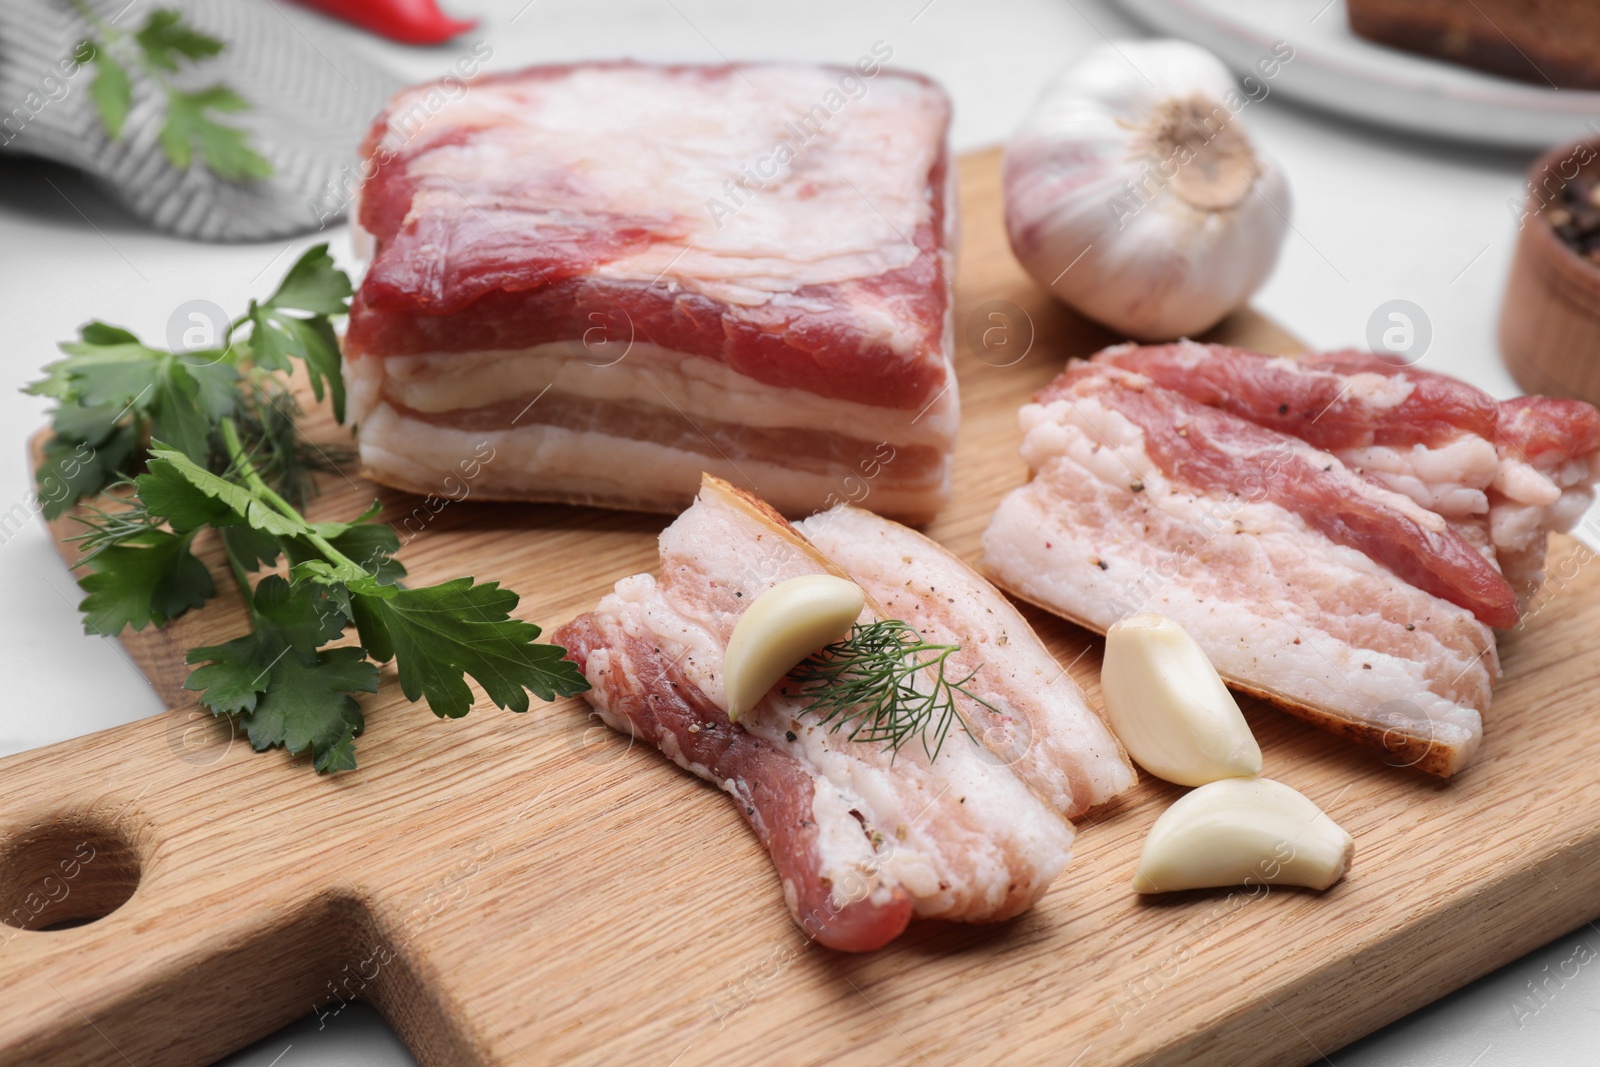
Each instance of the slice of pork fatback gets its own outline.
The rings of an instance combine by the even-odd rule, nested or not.
[[[993,585],[944,548],[911,528],[858,508],[844,505],[795,524],[802,534],[863,587],[885,615],[907,622],[931,642],[961,646],[950,657],[951,677],[977,672],[967,688],[985,703],[967,702],[961,707],[974,731],[996,758],[1005,762],[1044,800],[1067,817],[1076,817],[1131,787],[1136,777],[1119,743],[1089,704],[1080,687],[1046,648],[1023,617]]]
[[[1501,402],[1463,381],[1361,352],[1345,351],[1296,357],[1275,356],[1224,346],[1185,341],[1166,345],[1122,345],[1103,351],[1094,359],[1145,375],[1157,384],[1335,453],[1351,468],[1458,524],[1467,537],[1484,541],[1518,597],[1528,598],[1541,582],[1548,534],[1570,530],[1593,501],[1595,482],[1600,476],[1600,411],[1579,401],[1529,396]]]
[[[1346,468],[1338,458],[1297,438],[1196,402],[1182,394],[1153,384],[1149,378],[1108,365],[1091,363],[1070,368],[1038,395],[1043,400],[1091,396],[1134,421],[1144,431],[1146,451],[1164,472],[1200,490],[1269,501],[1292,512],[1336,543],[1358,549],[1413,585],[1471,611],[1488,624],[1507,628],[1517,621],[1516,597],[1498,570],[1440,516]]]
[[[726,645],[740,614],[762,593],[792,576],[842,571],[764,504],[709,477],[694,504],[660,535],[661,574],[625,577],[595,610],[560,629],[553,638],[568,648],[594,688],[586,696],[610,725],[650,741],[686,769],[729,791],[772,855],[791,914],[811,935],[833,948],[873,949],[895,936],[911,914],[973,922],[1004,920],[1032,906],[1070,857],[1071,825],[1012,768],[957,727],[933,759],[913,740],[894,754],[877,744],[857,743],[817,722],[801,700],[775,689],[734,727],[727,719],[721,668]],[[1099,795],[1111,786],[1104,776],[1092,784],[1067,786],[1068,797]],[[881,616],[870,602],[862,621]],[[1108,759],[1121,759],[1113,744]]]
[[[1359,478],[1328,453],[1154,385],[1148,379],[1102,363],[1070,370],[1022,409],[1023,448],[1033,479],[1004,498],[984,536],[984,569],[996,582],[1017,595],[1102,632],[1120,618],[1145,609],[1171,616],[1191,631],[1229,683],[1275,701],[1304,718],[1436,774],[1451,774],[1470,760],[1481,738],[1481,718],[1498,668],[1492,632],[1473,613],[1514,611],[1509,592],[1487,561],[1439,518],[1405,498]],[[1437,544],[1451,546],[1447,557],[1428,558]],[[1438,589],[1437,594],[1400,575],[1402,571]]]

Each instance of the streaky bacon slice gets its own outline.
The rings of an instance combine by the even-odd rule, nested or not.
[[[1040,693],[1038,656],[1050,657],[1020,617],[995,621],[972,641],[998,631],[1007,641],[982,643],[980,676],[1003,713],[1026,717],[1033,741],[1054,765],[1017,758],[965,701],[958,709],[972,734],[953,729],[934,759],[915,740],[894,753],[823,726],[782,683],[735,726],[726,717],[721,673],[727,641],[740,615],[762,592],[796,575],[825,572],[857,577],[868,591],[899,588],[898,611],[951,620],[981,608],[933,606],[905,589],[922,571],[902,560],[903,553],[950,580],[964,582],[982,605],[1000,602],[999,594],[951,557],[934,554],[928,543],[904,539],[890,522],[847,507],[806,521],[818,538],[848,537],[848,530],[894,533],[892,558],[879,545],[836,563],[764,503],[708,476],[695,503],[660,535],[661,574],[624,577],[595,609],[554,632],[593,686],[586,697],[610,726],[650,741],[681,766],[730,792],[772,855],[791,914],[807,933],[833,948],[861,951],[878,947],[901,931],[909,914],[970,922],[1000,921],[1030,908],[1069,859],[1072,829],[1065,817],[1132,785],[1132,767],[1070,680]],[[885,617],[870,597],[863,619]]]
[[[1154,384],[1147,378],[1105,362],[1072,367],[1036,397],[1038,403],[1093,395],[1134,422],[1145,433],[1145,446],[1152,460],[1172,479],[1207,493],[1252,492],[1296,514],[1335,543],[1356,548],[1414,586],[1470,610],[1489,625],[1504,628],[1515,625],[1519,614],[1515,593],[1496,568],[1439,516],[1345,468],[1337,458],[1302,441]]]
[[[473,492],[482,498],[541,500],[676,512],[692,501],[703,469],[754,487],[788,515],[831,507],[845,482],[874,481],[874,506],[911,521],[928,521],[948,498],[958,406],[950,325],[954,186],[947,144],[951,105],[939,86],[913,73],[779,63],[710,66],[604,62],[540,67],[477,79],[466,93],[441,83],[401,91],[368,133],[356,238],[373,259],[352,304],[344,351],[364,474],[411,492],[443,494],[458,486],[463,462],[474,463]],[[497,461],[474,464],[479,446]]]
[[[1195,636],[1230,685],[1265,697],[1323,728],[1378,750],[1389,761],[1446,776],[1469,764],[1481,740],[1482,718],[1498,668],[1493,632],[1470,611],[1413,585],[1384,564],[1322,532],[1328,521],[1307,514],[1309,504],[1327,497],[1327,508],[1394,525],[1383,509],[1431,535],[1433,523],[1411,501],[1354,477],[1331,454],[1165,391],[1141,377],[1101,362],[1066,374],[1019,413],[1030,480],[1004,497],[983,537],[983,569],[997,584],[1018,596],[1101,633],[1126,615],[1149,610],[1173,617]]]
[[[1595,483],[1600,477],[1600,411],[1580,401],[1528,396],[1500,402],[1463,381],[1373,354],[1350,350],[1302,356],[1276,356],[1230,347],[1185,341],[1167,345],[1118,345],[1097,355],[1094,361],[1123,367],[1199,402],[1301,438],[1340,457],[1350,467],[1451,520],[1456,527],[1482,526],[1493,549],[1489,554],[1521,599],[1529,598],[1541,582],[1549,533],[1570,530],[1593,501]]]

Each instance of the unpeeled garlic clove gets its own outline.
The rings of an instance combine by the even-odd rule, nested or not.
[[[1263,767],[1260,749],[1235,701],[1199,644],[1173,619],[1143,612],[1115,623],[1108,631],[1101,677],[1103,697],[1109,725],[1136,762],[1153,774],[1175,784],[1197,786],[1221,779],[1257,775]]]
[[[757,597],[738,619],[726,649],[723,678],[728,717],[734,722],[758,703],[776,682],[810,654],[847,634],[865,605],[864,593],[855,582],[828,574],[812,574],[786,580]]]
[[[1255,778],[1222,780],[1197,788],[1179,799],[1158,818],[1146,837],[1134,879],[1134,890],[1144,893],[1240,885],[1300,885],[1323,891],[1344,876],[1353,855],[1353,838],[1304,795],[1276,780]]]

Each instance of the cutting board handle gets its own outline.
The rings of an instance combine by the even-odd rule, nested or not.
[[[316,828],[299,828],[267,796],[277,784],[305,790],[323,785],[300,760],[257,754],[222,721],[192,707],[0,761],[0,1003],[0,1064],[209,1063],[337,998],[337,984],[369,914],[356,894],[336,887],[329,864],[308,863],[305,840]]]

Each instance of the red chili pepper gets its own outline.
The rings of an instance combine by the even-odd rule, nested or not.
[[[441,12],[435,0],[297,0],[303,5],[317,10],[398,42],[416,45],[428,45],[442,43],[476,26],[477,20],[457,20]]]

